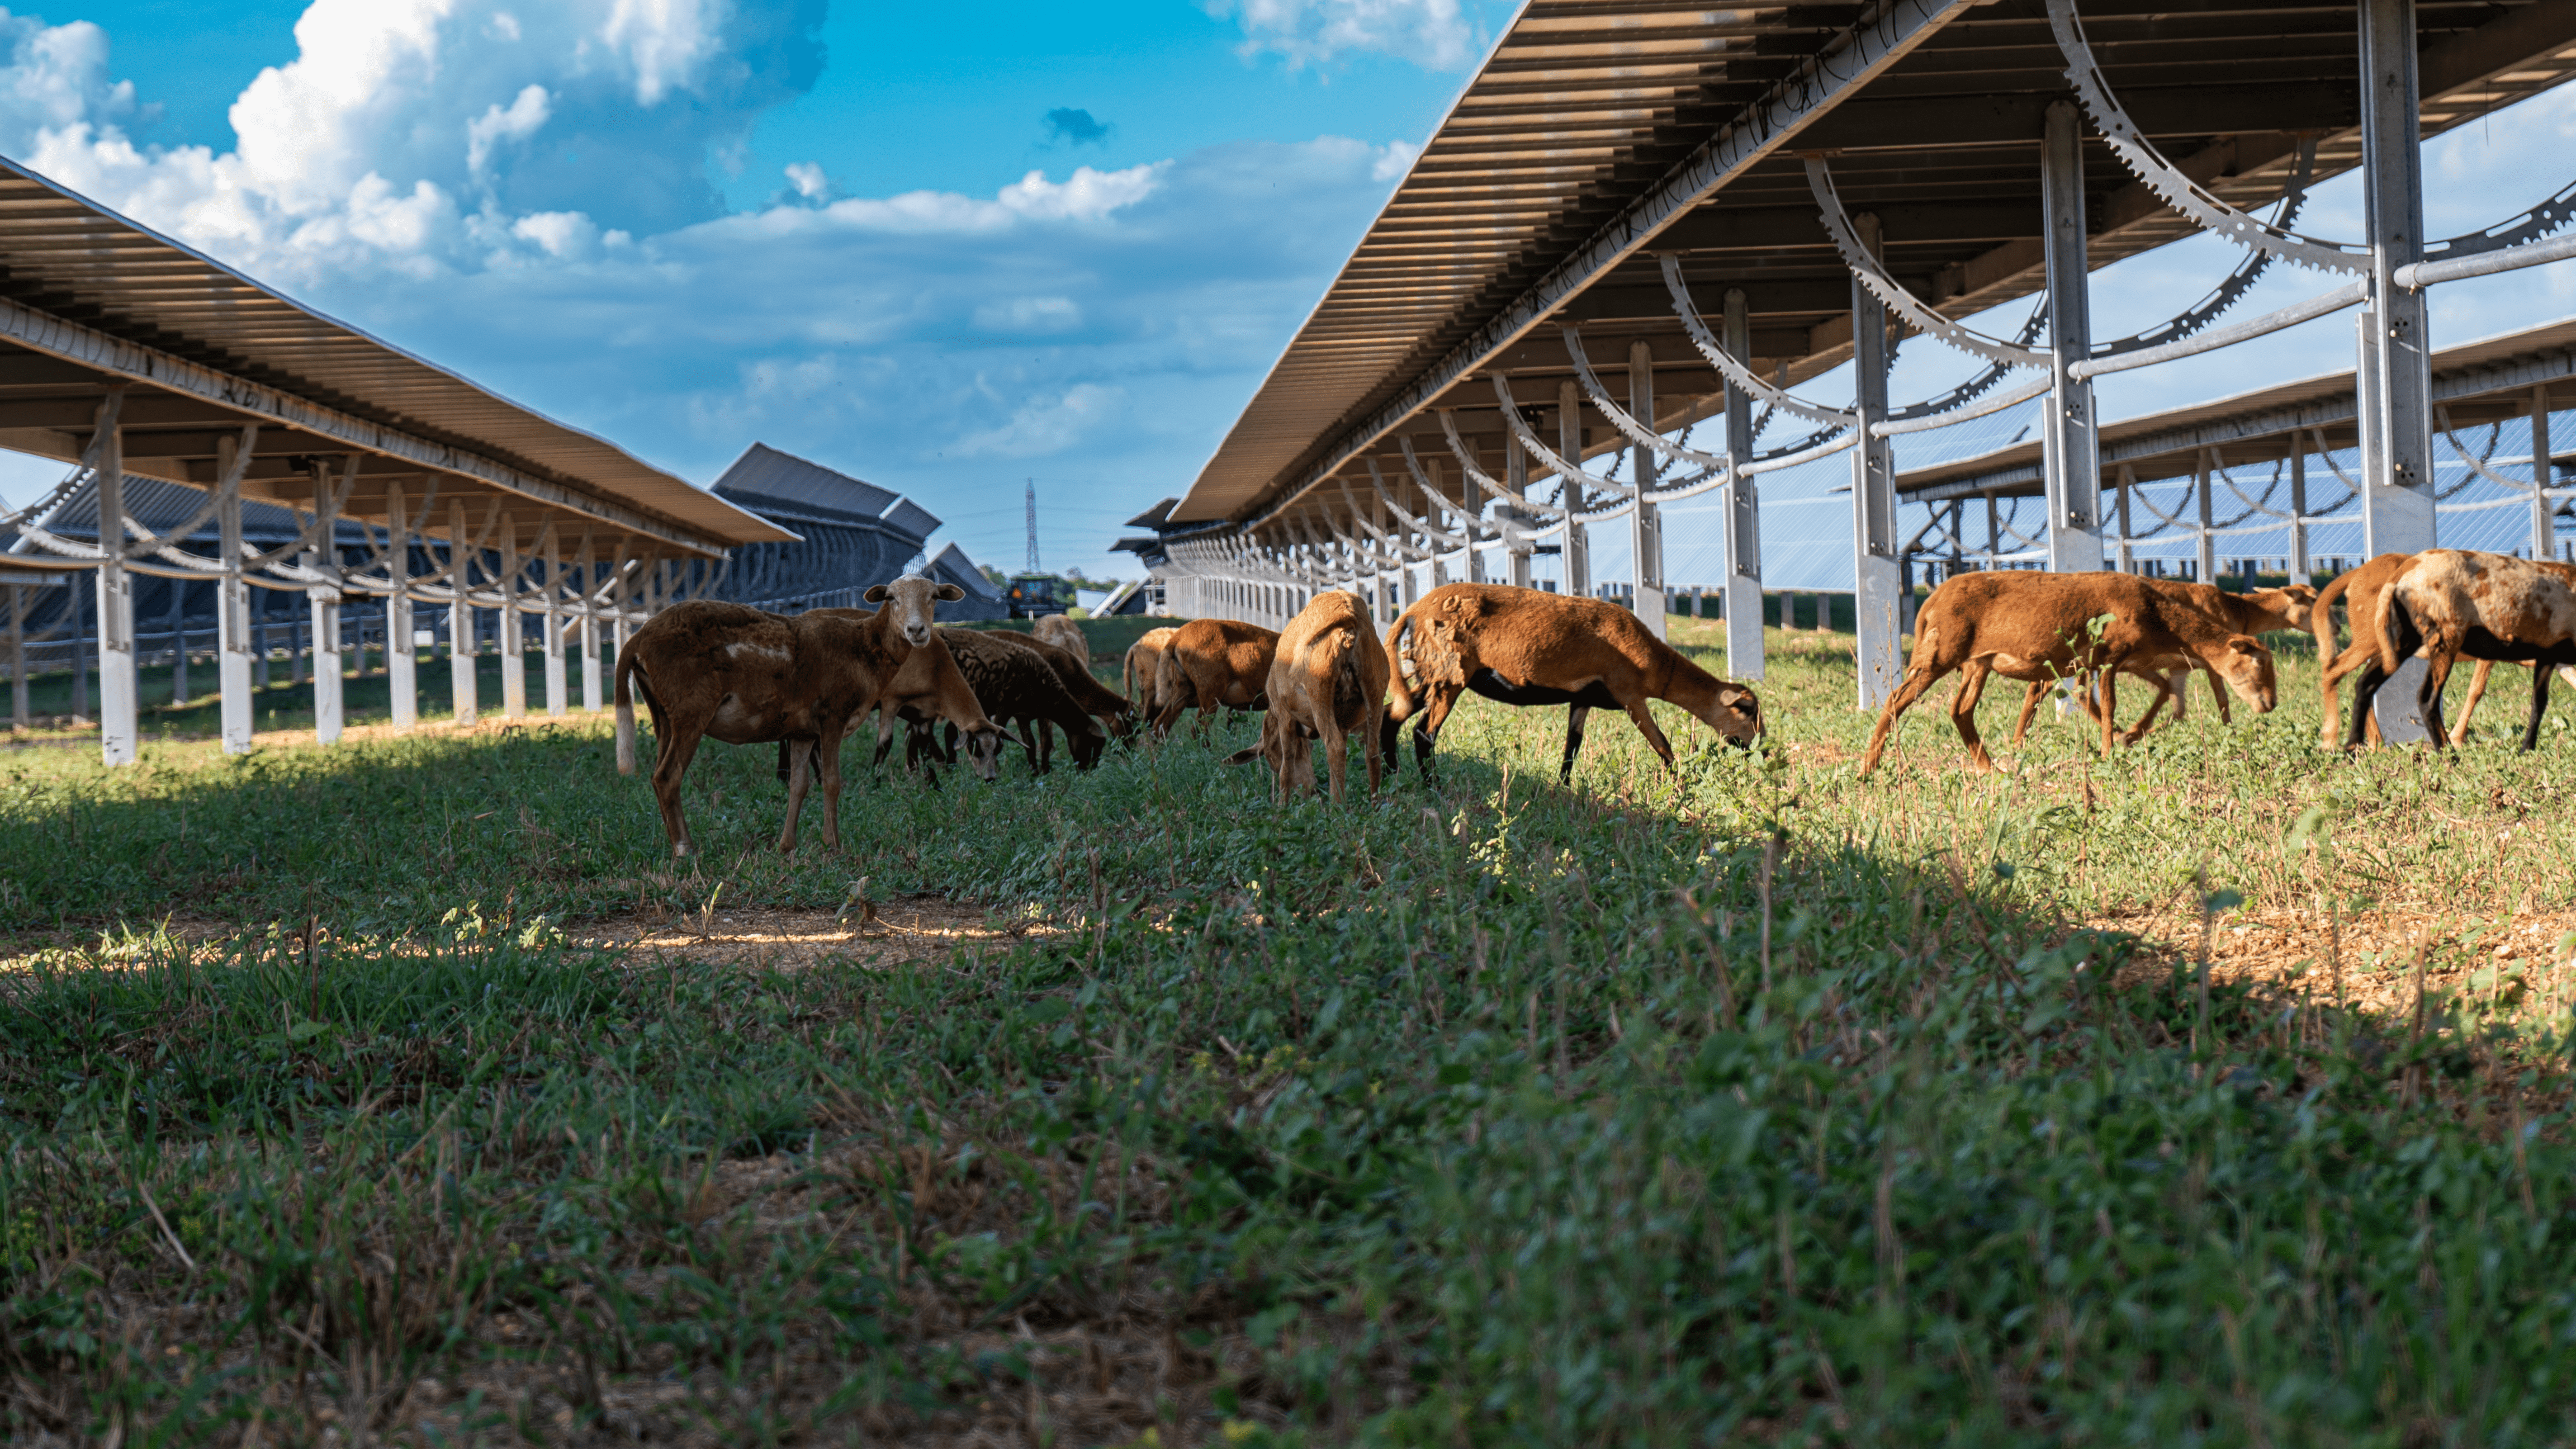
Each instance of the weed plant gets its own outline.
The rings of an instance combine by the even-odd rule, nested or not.
[[[2449,759],[2317,752],[2311,665],[2287,668],[2283,712],[2222,727],[2208,713],[2106,761],[2053,721],[1995,778],[1965,776],[1938,707],[1917,714],[1881,777],[1859,782],[1849,654],[1804,634],[1773,636],[1768,749],[1735,753],[1668,723],[1686,757],[1669,775],[1616,720],[1595,728],[1571,789],[1554,784],[1562,713],[1463,707],[1426,786],[1413,769],[1372,801],[1271,806],[1267,775],[1219,763],[1252,726],[1112,754],[1095,772],[853,785],[844,855],[772,853],[780,799],[767,750],[702,750],[688,800],[707,861],[673,871],[643,782],[615,777],[600,725],[222,756],[166,744],[114,774],[62,751],[0,757],[0,919],[30,950],[0,991],[0,1417],[19,1442],[684,1442],[2565,1444],[2576,1431],[2576,1149],[2567,1140],[2565,946],[2498,959],[2490,942],[2570,909],[2567,731],[2529,757],[2478,744]],[[833,910],[862,876],[879,895],[935,890],[1048,921],[1016,946],[890,969],[853,957],[787,973],[582,949],[564,933],[610,911],[698,911],[709,899]],[[2245,927],[2291,941],[2279,972],[2213,971],[2209,946]],[[2405,960],[2382,961],[2363,922],[2411,922]]]

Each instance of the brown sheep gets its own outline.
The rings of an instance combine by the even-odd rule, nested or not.
[[[2380,591],[2372,621],[2377,656],[2364,667],[2356,686],[2355,719],[2345,741],[2348,748],[2361,744],[2361,721],[2376,694],[2406,655],[2419,654],[2429,661],[2418,699],[2428,735],[2437,750],[2451,744],[2442,716],[2442,690],[2459,657],[2531,663],[2534,669],[2532,703],[2521,749],[2535,749],[2554,668],[2576,663],[2576,568],[2485,552],[2433,548],[2419,553]]]
[[[1381,750],[1392,761],[1400,723],[1422,711],[1413,731],[1417,767],[1428,780],[1437,734],[1462,693],[1469,691],[1514,706],[1569,704],[1568,734],[1559,781],[1569,782],[1588,713],[1595,708],[1623,709],[1667,768],[1674,766],[1673,750],[1647,708],[1649,699],[1667,699],[1706,724],[1730,744],[1747,747],[1763,726],[1754,691],[1710,674],[1648,631],[1628,609],[1605,601],[1500,585],[1455,582],[1433,590],[1404,612],[1385,634],[1390,663],[1404,661],[1404,636],[1412,634],[1411,665],[1419,683],[1409,685],[1401,667],[1394,670]],[[1419,688],[1428,705],[1417,705],[1413,691]]]
[[[2343,730],[2338,687],[2343,678],[2374,660],[2379,652],[2375,629],[2380,594],[2414,558],[2413,554],[2386,552],[2331,580],[2319,593],[2311,607],[2310,630],[2317,643],[2323,704],[2320,747],[2334,749]],[[2344,602],[2353,637],[2351,644],[2338,654],[2331,610],[2338,601]],[[2375,737],[2375,723],[2362,712],[2366,730]]]
[[[2254,636],[2277,631],[2306,631],[2317,590],[2311,585],[2289,585],[2231,593],[2211,584],[2144,577],[2145,584],[2193,604],[2235,631]],[[2157,713],[2168,699],[2174,704],[2174,720],[2183,720],[2189,674],[2204,666],[2196,656],[2184,652],[2158,657],[2134,657],[2123,665],[2123,672],[2162,687],[2144,715],[2124,735],[2132,743],[2152,727]],[[2029,681],[2028,692],[2011,741],[2017,745],[2025,738],[2039,702],[2052,684],[2047,678]],[[2221,721],[2232,723],[2225,684],[2212,672],[2209,683]],[[2088,693],[2082,699],[2088,717],[2099,723],[2098,700]]]
[[[1044,615],[1034,621],[1032,632],[1033,638],[1052,644],[1074,656],[1087,673],[1091,662],[1090,650],[1086,636],[1079,624],[1066,615]]]
[[[1155,690],[1156,672],[1161,656],[1178,633],[1178,627],[1159,627],[1146,632],[1125,652],[1122,663],[1124,690],[1140,720],[1152,721],[1159,712]]]
[[[2100,688],[2104,751],[2114,742],[2117,676],[2133,658],[2186,654],[2202,662],[2261,713],[2273,708],[2278,691],[2272,654],[2257,639],[2227,627],[2180,596],[2151,588],[2146,580],[2121,573],[1985,572],[1957,575],[1937,587],[1918,613],[1914,648],[1904,679],[1881,711],[1859,774],[1873,772],[1901,715],[1948,673],[1964,674],[1950,714],[1976,770],[1995,768],[1974,723],[1974,711],[1988,675],[2027,680],[2076,677],[2084,694]],[[2095,638],[2092,622],[2107,614],[2110,620]],[[2156,675],[2160,696],[2171,687]]]
[[[1279,636],[1275,632],[1238,621],[1202,618],[1181,626],[1157,663],[1155,694],[1159,712],[1152,722],[1156,738],[1167,737],[1183,710],[1195,704],[1199,712],[1198,733],[1205,735],[1219,707],[1255,710],[1264,708],[1266,683]]]
[[[1065,730],[1078,768],[1087,770],[1098,761],[1106,742],[1102,732],[1063,683],[1046,656],[1023,639],[998,633],[943,626],[939,631],[987,715],[998,722],[1018,721],[1021,741],[1034,774],[1044,774],[1051,768],[1052,736],[1043,728],[1050,723]],[[880,759],[886,743],[880,738]]]
[[[1044,657],[1070,695],[1115,736],[1123,739],[1132,735],[1137,725],[1130,701],[1101,683],[1090,671],[1087,652],[1079,654],[1059,646],[1051,639],[993,629],[986,636],[1002,643],[1032,649]],[[1045,616],[1038,621],[1042,624],[1063,616]]]
[[[1380,787],[1385,765],[1382,726],[1391,671],[1388,658],[1362,602],[1345,591],[1327,591],[1310,602],[1281,633],[1265,686],[1269,701],[1258,746],[1230,757],[1238,765],[1260,756],[1271,763],[1277,800],[1284,804],[1292,792],[1312,792],[1314,777],[1309,740],[1323,741],[1332,801],[1344,800],[1348,737],[1360,739],[1372,795]]]
[[[794,753],[781,851],[792,851],[808,778],[804,764],[815,743],[842,739],[849,721],[867,712],[907,662],[936,642],[930,625],[934,602],[964,596],[957,587],[912,576],[868,589],[867,599],[886,605],[874,614],[824,610],[789,619],[740,605],[700,601],[678,605],[647,622],[619,653],[615,673],[616,755],[621,775],[636,770],[634,692],[641,688],[658,737],[653,785],[676,856],[694,850],[679,803],[680,784],[702,738],[737,744],[786,742]],[[935,654],[927,668],[937,695],[975,730],[991,731],[959,674],[937,670]],[[819,771],[827,803],[821,829],[827,846],[838,849],[839,750],[824,750]]]

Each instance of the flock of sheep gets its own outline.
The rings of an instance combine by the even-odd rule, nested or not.
[[[841,741],[873,712],[882,764],[901,726],[911,769],[960,763],[990,781],[1013,725],[1033,770],[1047,771],[1059,728],[1079,768],[1143,725],[1162,738],[1193,708],[1202,734],[1219,708],[1264,710],[1260,742],[1231,759],[1269,763],[1279,796],[1314,788],[1311,741],[1324,743],[1332,798],[1344,798],[1347,741],[1360,740],[1372,791],[1392,767],[1401,724],[1414,722],[1416,767],[1428,778],[1438,732],[1468,691],[1506,704],[1570,706],[1560,779],[1569,778],[1591,709],[1622,709],[1668,767],[1674,755],[1646,702],[1668,700],[1735,745],[1748,745],[1765,725],[1754,691],[1701,670],[1614,603],[1484,583],[1446,584],[1414,603],[1380,638],[1363,603],[1348,592],[1321,593],[1279,632],[1216,618],[1150,631],[1123,659],[1124,695],[1095,680],[1083,634],[1066,619],[1042,620],[1035,636],[935,626],[934,606],[962,592],[914,575],[867,591],[873,610],[820,609],[785,617],[730,603],[691,602],[658,614],[619,653],[615,679],[618,768],[635,770],[634,695],[652,712],[658,749],[652,781],[675,853],[692,853],[679,787],[700,740],[778,744],[789,806],[779,848],[792,849],[810,774],[824,787],[824,842],[836,849]],[[2348,745],[2370,731],[2370,700],[2410,654],[2429,659],[2421,704],[2433,742],[2448,745],[2440,689],[2459,658],[2479,663],[2462,729],[2498,660],[2532,664],[2536,683],[2523,749],[2535,744],[2553,666],[2576,682],[2576,566],[2439,548],[2377,558],[2329,583],[2229,594],[2213,586],[2111,573],[1974,572],[1946,580],[1921,607],[1908,670],[1878,718],[1861,771],[1874,770],[1901,715],[1947,674],[1963,675],[1950,712],[1975,768],[1993,768],[1972,714],[1990,675],[2027,683],[2016,742],[2051,684],[2069,681],[2109,746],[2141,737],[2196,669],[2265,712],[2278,702],[2274,660],[2259,636],[2275,629],[2313,632],[2326,663],[2324,744],[2336,743],[2338,680],[2360,671]],[[2117,681],[2123,673],[2151,684],[2156,697],[2125,732],[2117,723]],[[2332,612],[2339,601],[2350,619],[2351,644],[2337,651]]]

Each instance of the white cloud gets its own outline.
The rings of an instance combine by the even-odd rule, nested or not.
[[[1324,62],[1348,52],[1380,52],[1436,70],[1460,69],[1472,60],[1474,35],[1457,0],[1210,0],[1206,7],[1214,16],[1236,16],[1246,36],[1246,52],[1273,51],[1286,57],[1292,68]]]
[[[712,51],[718,37],[715,23],[716,0],[615,0],[614,8],[601,34],[605,43],[627,54],[634,70],[636,101],[647,107],[658,105],[672,87],[687,84],[700,62]]]
[[[821,199],[829,191],[829,180],[824,170],[819,164],[808,162],[795,162],[784,166],[784,172],[799,195],[810,200]]]
[[[974,325],[986,332],[1017,334],[1044,334],[1068,331],[1081,324],[1081,310],[1071,299],[1061,296],[1019,297],[978,307],[974,314]]]
[[[1034,399],[1018,408],[1008,422],[997,428],[968,434],[953,451],[964,457],[1026,458],[1056,453],[1072,446],[1118,412],[1126,397],[1122,388],[1085,382],[1074,385],[1057,396]]]
[[[1370,170],[1372,179],[1380,181],[1394,181],[1404,176],[1421,153],[1421,146],[1400,140],[1387,143],[1383,148],[1379,158]]]
[[[523,89],[507,109],[495,104],[467,124],[469,170],[478,175],[485,171],[495,145],[502,140],[524,141],[535,134],[551,116],[551,97],[542,85],[530,84]]]

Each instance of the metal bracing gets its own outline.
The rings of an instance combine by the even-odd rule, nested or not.
[[[1851,285],[1855,378],[1854,431],[1860,440],[1853,454],[1853,501],[1856,638],[1859,708],[1875,712],[1895,689],[1903,669],[1899,658],[1901,569],[1898,548],[1892,443],[1869,430],[1886,412],[1888,377],[1887,323],[1881,302],[1855,278]],[[1880,242],[1875,216],[1865,215],[1859,219],[1859,241],[1874,254]]]
[[[2079,116],[2074,105],[2061,101],[2048,107],[2042,155],[2049,350],[2047,356],[2053,389],[2043,409],[2041,424],[2046,467],[2048,567],[2057,571],[2089,571],[2101,568],[2102,554],[2098,502],[2099,458],[2096,410],[2090,381],[2072,376],[2070,364],[2091,354],[2087,234]]]
[[[2372,381],[2365,427],[2377,444],[2377,459],[2364,477],[2365,530],[2372,553],[2429,549],[2436,539],[2432,473],[2429,317],[2424,294],[2399,285],[2396,272],[2421,260],[2424,237],[2414,0],[2359,0],[2364,194],[2370,261],[2370,300],[2364,369]]]
[[[1727,669],[1737,679],[1756,683],[1765,675],[1758,475],[1738,471],[1729,479],[1725,496],[1725,567],[1723,607],[1727,632]],[[1754,430],[1750,394],[1731,386],[1726,393],[1724,419],[1727,456],[1738,459],[1749,458],[1753,450]],[[1752,344],[1748,299],[1743,288],[1728,288],[1724,298],[1722,348],[1729,356],[1749,362]]]

